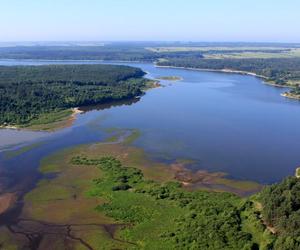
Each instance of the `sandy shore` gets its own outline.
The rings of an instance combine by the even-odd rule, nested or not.
[[[300,96],[293,95],[289,93],[285,92],[286,93],[282,93],[281,96],[291,99],[298,100],[300,100]]]
[[[71,118],[74,118],[75,119],[77,115],[82,113],[85,112],[79,109],[81,108],[77,107],[76,108],[72,108],[72,113]]]
[[[0,129],[12,129],[17,130],[21,128],[16,127],[18,126],[8,125],[2,125],[1,124]]]
[[[300,178],[300,168],[299,166],[296,170],[295,176],[298,178]]]
[[[77,108],[72,108],[73,113],[74,115],[78,114],[83,113],[82,109],[81,111],[79,107],[75,107]]]

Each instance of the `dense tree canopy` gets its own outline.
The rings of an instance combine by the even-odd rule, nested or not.
[[[134,44],[117,44],[119,43],[102,46],[28,46],[6,47],[0,47],[0,58],[9,59],[35,59],[58,60],[88,60],[133,61],[139,61],[152,62],[161,58],[184,58],[192,56],[199,57],[203,56],[198,52],[183,52],[171,53],[173,52],[157,53],[149,50],[141,46]]]
[[[275,249],[300,249],[300,179],[294,177],[290,177],[281,182],[281,183],[266,187],[260,194],[260,199],[263,205],[263,217],[267,224],[275,228],[275,230],[278,234],[278,238],[275,244]]]
[[[20,124],[28,122],[43,113],[84,105],[102,103],[108,101],[134,97],[141,94],[146,81],[143,77],[145,73],[141,69],[124,66],[100,65],[53,65],[51,66],[28,66],[6,67],[0,67],[0,124],[8,123],[11,124]]]

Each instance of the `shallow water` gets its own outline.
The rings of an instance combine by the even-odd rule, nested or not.
[[[61,131],[44,135],[40,138],[29,137],[30,143],[43,142],[42,144],[13,158],[6,159],[5,152],[0,153],[0,168],[9,168],[14,171],[18,171],[20,178],[29,171],[35,172],[41,158],[64,148],[84,143],[89,143],[103,140],[106,135],[105,128],[139,129],[142,135],[134,144],[143,148],[154,158],[163,161],[172,162],[178,159],[191,159],[195,161],[190,168],[227,172],[232,178],[252,180],[262,183],[271,183],[279,180],[288,175],[294,174],[295,168],[300,165],[300,134],[299,130],[300,120],[300,105],[298,101],[286,99],[279,95],[286,89],[277,88],[263,84],[262,80],[251,76],[223,73],[194,71],[179,69],[157,68],[150,64],[134,63],[116,63],[137,66],[149,73],[146,77],[175,76],[183,77],[180,82],[161,81],[166,87],[150,90],[138,101],[120,103],[116,106],[107,105],[79,115],[72,127]],[[64,61],[0,60],[0,65],[23,65],[77,63],[98,63],[89,61]],[[1,130],[0,138],[2,147],[7,147],[12,137],[5,138],[6,130]],[[26,133],[18,130],[16,138],[20,138]]]

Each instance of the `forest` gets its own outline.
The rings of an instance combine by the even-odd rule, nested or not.
[[[261,75],[278,84],[284,85],[290,82],[296,82],[300,83],[300,58],[273,58],[265,59],[267,58],[232,59],[200,59],[192,57],[187,58],[176,58],[158,62],[158,65],[163,66],[185,67],[190,68],[209,69],[220,70],[227,69],[240,71],[251,72],[256,74]]]
[[[282,181],[281,183],[268,186],[260,193],[259,198],[263,206],[263,212],[262,214],[267,224],[273,227],[277,233],[278,237],[275,244],[275,249],[300,249],[300,237],[299,239],[300,231],[300,182],[298,178],[294,177],[289,177]]]
[[[38,117],[42,114],[84,105],[96,104],[116,100],[131,98],[142,94],[142,89],[147,85],[147,80],[143,78],[145,73],[141,69],[124,66],[101,65],[54,65],[50,66],[22,66],[8,67],[4,66],[0,67],[0,124],[25,124]]]
[[[7,59],[32,59],[55,60],[95,60],[118,61],[135,61],[152,62],[162,58],[175,58],[195,56],[198,57],[203,57],[199,52],[180,52],[174,53],[170,52],[158,53],[149,50],[143,47],[144,44],[121,44],[118,43],[104,46],[27,46],[5,47],[0,47],[0,58]]]

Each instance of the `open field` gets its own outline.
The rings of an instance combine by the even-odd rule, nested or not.
[[[203,54],[204,58],[213,59],[232,59],[237,58],[235,59],[262,58],[287,58],[300,57],[300,48],[296,47],[295,48],[279,47],[236,47],[231,47],[158,47],[146,48],[150,51],[158,53],[171,53],[194,52],[198,52]]]
[[[211,51],[227,51],[246,50],[255,51],[259,50],[276,51],[288,50],[290,48],[284,47],[262,47],[256,46],[258,47],[253,46],[249,47],[245,46],[234,46],[226,47],[218,46],[220,47],[214,46],[215,47],[203,46],[198,46],[200,47],[194,46],[185,46],[181,47],[177,46],[172,46],[168,47],[147,47],[146,49],[150,50],[150,51],[163,53],[164,52],[179,52],[198,51],[206,52]]]
[[[236,58],[237,59],[241,59],[246,58],[244,59],[253,58],[261,58],[265,59],[274,58],[289,58],[300,57],[300,50],[298,47],[297,49],[293,49],[285,51],[275,52],[266,52],[262,51],[252,52],[246,51],[248,52],[233,53],[229,52],[223,53],[219,53],[205,54],[204,56],[205,58],[214,59],[232,59]]]

